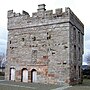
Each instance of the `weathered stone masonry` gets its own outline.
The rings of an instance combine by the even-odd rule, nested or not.
[[[59,84],[76,84],[80,82],[81,82],[81,74],[82,56],[84,51],[83,50],[83,40],[84,30],[84,26],[80,20],[77,17],[71,10],[70,8],[65,8],[65,12],[62,11],[62,8],[58,9],[56,9],[54,14],[53,15],[53,10],[46,10],[44,4],[39,4],[38,7],[37,12],[33,13],[31,18],[30,15],[25,11],[23,11],[22,14],[13,12],[13,10],[9,10],[8,13],[8,32],[9,30],[8,39],[7,58],[6,72],[5,75],[6,80],[12,80],[26,82],[44,83]]]

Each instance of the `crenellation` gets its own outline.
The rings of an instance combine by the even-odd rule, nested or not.
[[[65,7],[65,13],[70,14],[70,12],[72,12],[70,8],[69,7]]]
[[[55,9],[55,14],[58,15],[62,15],[63,11],[62,13],[62,8],[57,8],[59,9]]]
[[[14,16],[17,17],[21,16],[21,14],[19,13],[14,13]]]
[[[37,12],[33,12],[35,13],[32,13],[32,17],[34,18],[37,17]]]
[[[23,10],[22,13],[22,15],[28,15],[29,17],[29,13]]]
[[[53,14],[53,10],[49,10],[45,11],[45,17],[51,17]]]
[[[23,10],[21,15],[21,13],[19,13],[13,12],[13,10],[9,10],[7,16],[9,18],[20,17],[20,19],[22,15],[24,17],[25,16],[29,16],[30,17],[29,13],[27,13],[27,12]]]
[[[67,13],[67,9],[64,13],[62,9],[63,8],[58,8],[60,9],[56,9],[54,14],[53,11],[54,10],[48,10],[41,12],[43,11],[32,13],[32,17],[36,18],[34,17],[38,18],[37,19],[41,17],[43,19],[51,18],[52,16],[52,19],[60,17],[64,17],[63,16],[65,17],[65,14],[67,16],[69,15],[65,13]]]
[[[18,17],[22,18],[19,16],[25,17],[23,16],[28,16],[31,20],[32,22],[33,18],[38,19],[40,19],[41,17],[42,20],[45,19],[52,17],[52,19],[54,19],[56,15],[56,19],[57,17],[61,17],[66,16],[63,14],[67,13],[67,9],[68,10],[67,8],[65,12],[63,12],[62,8],[58,8],[60,9],[56,9],[54,14],[53,11],[54,10],[48,10],[36,12],[32,13],[32,17],[30,17],[29,13],[23,10],[21,15],[21,13],[16,13],[12,11],[14,10],[9,10],[8,13],[8,19],[10,17],[14,18],[12,17]],[[27,18],[27,20],[28,20],[28,19]]]
[[[7,14],[7,16],[8,18],[13,17],[14,17],[14,15],[13,10],[9,10]]]

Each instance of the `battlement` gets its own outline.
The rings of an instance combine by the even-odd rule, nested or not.
[[[9,24],[11,21],[12,25],[11,24],[12,27],[17,26],[21,26],[22,27],[23,25],[23,28],[25,24],[25,26],[29,25],[33,26],[34,25],[35,27],[35,23],[37,26],[39,24],[40,26],[43,22],[43,25],[47,23],[47,25],[49,21],[50,25],[52,23],[58,23],[59,21],[59,23],[63,21],[65,22],[66,20],[66,22],[69,21],[73,24],[77,22],[78,24],[76,25],[80,24],[83,29],[84,25],[83,24],[78,18],[72,11],[69,7],[66,7],[64,11],[62,8],[55,9],[55,13],[53,13],[53,10],[46,10],[45,7],[47,5],[43,4],[41,4],[39,5],[38,6],[37,12],[32,13],[32,16],[29,15],[29,13],[23,10],[22,13],[16,13],[12,11],[14,10],[9,10],[8,13],[7,18],[8,16]]]
[[[32,17],[30,17],[29,13],[25,11],[22,11],[22,15],[21,13],[16,13],[12,11],[14,10],[9,10],[8,12],[8,16],[6,17],[10,18],[23,16],[27,15],[28,16],[31,18],[42,18],[53,17],[51,18],[59,17],[63,17],[64,15],[64,17],[69,15],[70,8],[66,7],[68,8],[65,8],[65,12],[64,13],[62,8],[60,8],[56,9],[54,14],[53,11],[54,10],[46,10],[45,7],[47,5],[43,4],[42,4],[38,5],[38,7],[37,12],[33,13],[32,12]]]
[[[14,10],[9,10],[8,13],[7,17],[10,18],[22,16],[28,15],[29,17],[29,13],[23,10],[21,15],[21,13],[16,13],[12,11]]]

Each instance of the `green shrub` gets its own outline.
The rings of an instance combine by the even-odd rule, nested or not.
[[[4,72],[0,72],[0,76],[5,76],[5,73]]]
[[[90,75],[83,75],[83,78],[86,79],[90,79]]]

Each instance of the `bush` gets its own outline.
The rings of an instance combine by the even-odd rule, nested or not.
[[[90,79],[90,75],[83,75],[83,78],[86,79]]]
[[[5,73],[4,72],[0,72],[0,76],[5,76]]]
[[[90,75],[90,69],[86,69],[84,70],[83,71],[83,75]]]

